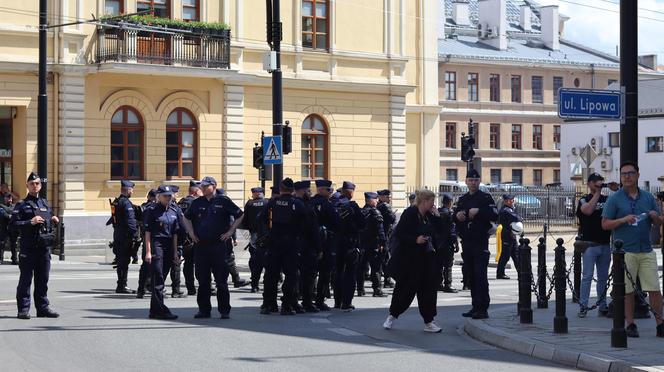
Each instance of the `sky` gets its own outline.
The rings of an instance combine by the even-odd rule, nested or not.
[[[570,20],[565,23],[564,38],[586,45],[610,54],[615,55],[620,38],[619,23],[619,0],[538,0],[541,5],[559,5],[560,13],[570,16]],[[638,0],[639,5],[639,54],[658,54],[658,64],[664,65],[664,13],[664,0]],[[622,0],[626,1],[638,1],[636,0]]]

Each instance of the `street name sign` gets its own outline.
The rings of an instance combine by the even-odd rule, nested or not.
[[[282,140],[282,136],[267,136],[263,138],[263,159],[265,165],[278,165],[283,163]]]
[[[621,119],[623,106],[622,101],[623,94],[620,91],[608,90],[574,89],[568,88],[561,88],[559,91],[558,116],[564,119],[570,119],[574,118],[583,119],[594,119],[598,118],[613,119]]]

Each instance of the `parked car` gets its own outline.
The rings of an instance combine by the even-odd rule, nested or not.
[[[519,184],[511,183],[502,183],[500,184],[492,184],[486,185],[487,189],[493,194],[499,209],[501,208],[503,203],[502,194],[511,194],[515,196],[515,210],[521,217],[538,217],[546,213],[542,209],[542,202],[525,187]]]

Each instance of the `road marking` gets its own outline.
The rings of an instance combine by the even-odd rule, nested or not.
[[[326,330],[345,336],[363,336],[362,334],[351,330],[346,328],[329,328]]]
[[[332,322],[325,318],[310,318],[310,321],[315,324],[329,324]]]

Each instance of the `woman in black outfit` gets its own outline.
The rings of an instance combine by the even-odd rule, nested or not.
[[[415,296],[417,296],[419,311],[425,323],[424,332],[437,333],[443,331],[435,322],[437,299],[437,285],[441,280],[437,262],[434,238],[439,221],[440,215],[434,207],[435,194],[429,190],[421,190],[416,193],[415,203],[404,211],[394,232],[398,241],[398,247],[395,254],[392,272],[396,282],[391,303],[389,315],[383,325],[384,329],[391,329],[395,320],[409,308]]]

